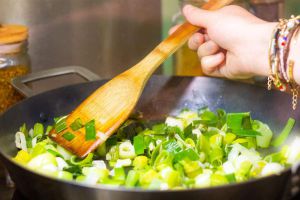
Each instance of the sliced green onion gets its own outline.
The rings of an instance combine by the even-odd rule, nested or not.
[[[134,147],[131,143],[130,141],[124,141],[126,142],[122,142],[119,147],[119,155],[121,159],[129,159],[127,158],[131,159],[135,157],[136,156],[135,152]]]
[[[119,167],[121,168],[114,168],[114,174],[113,178],[116,180],[125,181],[125,176],[126,178],[125,172],[123,167]]]
[[[272,146],[277,147],[282,145],[285,141],[292,130],[295,124],[295,119],[291,118],[289,118],[284,128],[278,137],[272,142]]]
[[[106,148],[106,142],[103,143],[97,147],[96,151],[99,156],[101,157],[105,157],[106,153],[107,153]]]
[[[165,123],[160,123],[162,124],[159,124],[152,126],[152,131],[153,129],[155,135],[156,134],[162,135],[166,134],[166,128],[167,128]]]
[[[85,139],[86,141],[95,140],[96,138],[96,133],[95,124],[95,120],[92,120],[86,124],[85,125],[85,131],[86,131],[85,135]]]
[[[225,143],[223,144],[230,144],[235,140],[237,136],[235,134],[231,133],[227,133],[224,138],[223,142]]]
[[[148,163],[148,158],[145,156],[138,156],[134,159],[133,163],[134,169],[138,169],[136,170],[142,169],[146,167]]]
[[[203,171],[198,162],[196,161],[185,160],[181,160],[180,163],[183,166],[185,174],[190,178],[194,178],[203,172]]]
[[[257,120],[256,119],[253,123],[253,129],[261,134],[260,136],[256,136],[257,146],[263,148],[268,148],[270,145],[271,140],[273,136],[273,132],[270,130],[269,126]]]
[[[70,132],[67,132],[63,134],[62,137],[68,141],[72,141],[75,137],[75,135],[74,134]]]
[[[236,182],[235,174],[233,173],[231,174],[226,174],[225,176],[230,183]]]
[[[139,180],[139,184],[140,182],[141,186],[145,187],[149,186],[151,182],[159,177],[158,173],[155,170],[151,169],[147,171],[143,173],[141,173]]]
[[[245,137],[252,137],[261,136],[261,133],[258,132],[254,130],[240,129],[235,129],[237,130],[232,130],[233,133],[238,136]]]
[[[233,130],[237,130],[244,129],[243,124],[243,119],[249,117],[250,115],[250,113],[248,112],[246,113],[228,113],[227,116],[227,122],[228,128],[229,128]]]
[[[46,151],[50,153],[56,157],[59,157],[63,158],[63,156],[58,152],[51,149],[47,149]]]
[[[154,163],[154,167],[158,170],[160,170],[166,167],[172,166],[173,159],[173,155],[169,152],[165,150],[161,151],[160,153],[157,157]]]
[[[55,127],[54,127],[56,132],[59,133],[65,130],[66,128],[67,130],[66,117],[68,116],[62,116],[64,117],[56,118],[54,119],[55,123]]]
[[[228,182],[227,178],[225,176],[217,174],[212,174],[211,177],[211,185],[213,186],[217,186],[227,184]]]
[[[199,155],[192,149],[190,148],[185,150],[184,150],[176,154],[174,159],[175,161],[179,161],[184,159],[188,159],[192,161],[195,161],[200,159]]]
[[[33,136],[35,137],[39,135],[42,136],[44,133],[44,128],[43,124],[39,123],[35,123],[34,125],[33,132],[34,133]]]
[[[46,136],[53,128],[53,126],[47,126],[46,131]]]
[[[224,154],[222,148],[218,147],[216,147],[212,149],[211,150],[209,154],[209,158],[210,162],[213,166],[217,167],[221,165],[222,165],[223,160],[223,156]]]
[[[90,164],[91,164],[91,163],[93,159],[94,154],[93,153],[89,153],[84,159],[78,161],[76,156],[72,156],[70,160],[70,163],[73,165],[80,166],[84,166]]]
[[[134,170],[130,170],[128,173],[125,183],[125,186],[128,187],[133,187],[138,183],[139,179],[139,174],[138,172]]]
[[[26,124],[25,123],[20,127],[19,131],[22,132],[26,137],[28,134],[28,130]]]
[[[264,158],[265,161],[270,163],[275,162],[279,162],[279,163],[284,159],[285,159],[281,152],[276,152],[278,153],[273,153],[269,155]]]
[[[217,123],[218,119],[218,117],[212,112],[208,110],[206,110],[200,114],[201,123],[209,125],[213,125]]]
[[[31,156],[32,158],[42,154],[46,152],[45,143],[39,142],[41,143],[37,143],[35,147],[33,148],[31,152]]]
[[[192,134],[193,126],[194,125],[190,124],[188,126],[184,128],[184,138],[190,137]]]
[[[67,115],[63,116],[57,117],[54,118],[54,123],[57,124],[61,122],[61,121],[66,119],[67,117]]]
[[[182,150],[178,143],[177,143],[175,139],[173,139],[168,141],[167,141],[162,144],[164,150],[165,149],[167,151],[171,153],[177,153],[181,151]]]
[[[165,182],[167,183],[169,188],[172,188],[178,186],[180,183],[181,182],[180,173],[174,170],[170,167],[166,167],[168,168],[165,168],[160,171],[160,175],[164,181]]]
[[[145,145],[144,142],[144,137],[142,135],[138,135],[133,138],[133,143],[135,151],[136,156],[137,155],[144,154]]]
[[[83,126],[82,122],[80,118],[77,118],[70,126],[70,128],[74,131],[76,131],[83,127]]]

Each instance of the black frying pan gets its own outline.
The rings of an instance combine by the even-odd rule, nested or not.
[[[92,187],[72,182],[67,182],[46,177],[27,170],[13,162],[10,158],[16,154],[17,150],[14,143],[14,136],[17,129],[24,122],[31,126],[36,122],[50,123],[53,117],[69,113],[84,99],[97,88],[107,81],[101,80],[81,84],[73,85],[57,89],[31,97],[13,107],[0,117],[0,157],[15,182],[18,189],[29,199],[54,199],[61,200],[68,199],[73,200],[82,199],[91,200],[95,199],[112,200],[157,200],[161,199],[214,200],[249,199],[258,200],[262,199],[271,200],[287,199],[299,189],[299,167],[295,166],[285,171],[281,174],[242,183],[204,189],[197,189],[178,191],[147,191],[135,189],[115,189],[98,186]],[[196,109],[203,106],[209,106],[212,110],[222,108],[230,112],[251,111],[254,117],[269,124],[275,133],[279,133],[290,116],[300,121],[300,108],[292,112],[291,105],[291,100],[289,95],[275,91],[270,92],[263,88],[231,81],[211,78],[199,77],[194,78],[188,77],[176,77],[154,76],[149,82],[142,96],[136,109],[143,112],[146,119],[162,119],[167,115],[176,113],[184,108]],[[292,141],[296,134],[300,135],[300,123],[297,123],[288,141]],[[88,77],[81,68],[69,68],[65,71],[74,73],[79,70],[82,76]],[[16,82],[18,84],[35,79],[30,76]],[[30,94],[30,90],[21,84],[18,88],[23,88],[25,94]],[[60,74],[54,70],[54,75]],[[97,76],[92,76],[93,80]]]

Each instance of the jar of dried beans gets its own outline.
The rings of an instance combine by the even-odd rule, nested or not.
[[[0,114],[19,101],[23,99],[23,96],[16,91],[11,85],[11,81],[13,78],[27,74],[30,70],[30,61],[29,56],[27,52],[27,45],[28,31],[27,27],[19,25],[8,25],[0,24]]]

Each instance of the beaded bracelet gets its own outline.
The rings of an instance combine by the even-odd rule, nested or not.
[[[284,20],[280,20],[280,21],[274,30],[271,41],[269,51],[269,58],[270,70],[270,74],[268,78],[268,89],[271,90],[272,88],[272,83],[274,84],[276,88],[280,89],[281,91],[285,91],[285,86],[281,81],[278,73],[279,69],[278,47],[278,40],[279,34],[284,25],[285,21]]]
[[[268,78],[268,88],[270,91],[272,87],[272,83],[279,89],[282,91],[286,91],[287,88],[289,88],[293,95],[292,102],[293,108],[295,111],[297,103],[299,90],[299,85],[295,82],[293,72],[295,63],[292,59],[288,61],[290,46],[291,42],[294,37],[295,32],[299,31],[300,25],[300,16],[295,17],[293,16],[288,20],[284,19],[280,20],[274,31],[272,35],[269,52],[270,74]]]
[[[285,22],[283,27],[279,33],[278,42],[279,51],[280,67],[280,75],[281,79],[284,79],[286,83],[289,83],[290,79],[289,81],[287,70],[287,61],[289,53],[289,50],[290,44],[294,34],[298,27],[300,22],[298,21],[300,18],[300,17],[296,17],[292,16],[290,20],[285,20]]]

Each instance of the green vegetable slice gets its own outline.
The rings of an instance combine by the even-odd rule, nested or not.
[[[261,133],[258,132],[254,130],[240,129],[236,129],[238,130],[234,130],[232,131],[235,135],[243,137],[252,137],[261,136]]]
[[[278,137],[273,141],[272,142],[272,146],[277,147],[282,145],[285,141],[289,135],[292,130],[294,126],[296,121],[294,120],[296,119],[290,118],[289,118],[284,128]]]
[[[75,135],[74,134],[70,132],[67,132],[63,134],[62,137],[68,141],[72,141],[75,137]]]
[[[139,179],[139,174],[138,172],[134,170],[130,170],[128,173],[125,183],[125,186],[128,187],[133,187],[138,183]]]
[[[70,128],[74,131],[76,131],[83,127],[83,126],[82,122],[80,118],[77,118],[70,126]]]
[[[95,120],[91,120],[91,121],[85,124],[85,139],[86,141],[95,140],[96,138]]]
[[[70,160],[70,162],[72,165],[79,166],[85,166],[89,164],[91,164],[91,163],[93,159],[94,155],[93,153],[89,153],[84,159],[80,159],[78,162],[78,158],[76,156],[72,156]]]
[[[68,116],[64,116],[62,117],[56,118],[54,119],[55,123],[55,126],[54,127],[56,132],[59,133],[65,130],[66,128],[67,130],[66,117]]]
[[[228,128],[232,129],[233,130],[239,130],[244,129],[243,124],[243,120],[244,118],[248,118],[250,117],[250,113],[248,112],[246,113],[228,113],[227,116],[227,122]]]
[[[43,124],[39,123],[35,123],[34,125],[33,132],[34,133],[33,136],[35,137],[39,135],[40,136],[42,136],[44,133],[44,128]]]
[[[134,147],[135,151],[135,154],[138,155],[143,154],[144,152],[145,146],[144,141],[144,137],[142,135],[138,135],[134,137],[133,142]]]
[[[195,161],[200,159],[199,155],[192,149],[190,148],[188,149],[186,149],[180,152],[175,155],[174,160],[177,162],[184,159],[188,159],[192,161]]]

